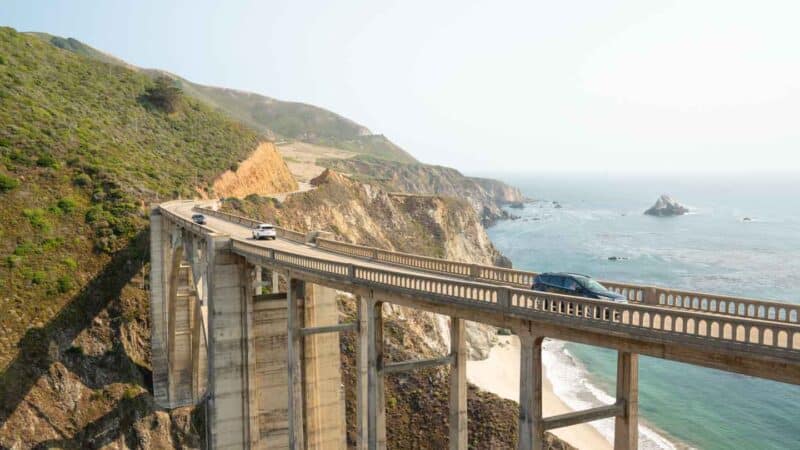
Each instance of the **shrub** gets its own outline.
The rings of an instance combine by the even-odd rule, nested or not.
[[[36,162],[37,166],[42,167],[57,168],[57,162],[52,156],[48,154],[44,154],[39,157]]]
[[[69,197],[66,197],[59,200],[57,204],[58,208],[65,213],[73,212],[77,205],[77,202],[73,199]]]
[[[123,398],[127,400],[131,400],[135,398],[135,397],[139,395],[140,391],[137,387],[133,386],[127,386],[124,390],[123,394]]]
[[[51,251],[56,249],[63,245],[64,239],[60,237],[50,238],[46,239],[42,242],[40,246],[43,251]]]
[[[510,330],[506,328],[498,328],[497,333],[498,335],[507,336],[512,334],[511,330]]]
[[[65,257],[62,261],[63,264],[68,268],[72,270],[76,270],[78,266],[78,265],[75,259],[71,257]]]
[[[32,284],[36,285],[40,285],[44,283],[46,279],[46,273],[43,271],[34,271],[31,276],[31,280]]]
[[[29,221],[32,226],[37,229],[41,231],[48,231],[51,226],[50,222],[46,218],[44,210],[37,208],[32,209],[24,209],[23,214]]]
[[[17,245],[13,253],[17,256],[25,256],[29,254],[36,253],[38,252],[38,248],[32,243],[28,241],[25,241]]]
[[[58,278],[57,283],[58,293],[67,293],[72,289],[73,285],[71,278],[65,275]]]
[[[107,222],[110,218],[110,216],[100,205],[96,205],[87,210],[85,214],[85,221],[90,224],[93,224],[102,220]]]
[[[78,173],[73,179],[73,184],[80,187],[86,186],[90,184],[92,180],[90,176],[84,173]]]
[[[15,178],[2,174],[0,174],[0,192],[6,192],[11,190],[15,188],[19,185],[19,181]]]
[[[145,95],[146,100],[153,105],[169,113],[175,112],[178,108],[182,99],[182,93],[181,89],[177,87],[174,81],[170,78],[166,76],[159,76],[154,82],[153,86],[147,88]]]
[[[14,255],[10,255],[5,258],[6,266],[10,269],[20,266],[18,265],[21,261],[21,257]]]

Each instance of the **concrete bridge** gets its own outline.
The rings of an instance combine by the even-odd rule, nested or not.
[[[615,417],[614,449],[636,449],[638,441],[638,358],[639,354],[800,385],[800,305],[611,282],[603,284],[630,299],[628,305],[529,290],[536,273],[417,256],[338,242],[328,233],[301,233],[279,228],[276,241],[249,240],[253,220],[203,208],[212,202],[173,201],[156,206],[151,213],[151,271],[150,275],[154,393],[158,402],[166,408],[207,402],[207,440],[213,448],[345,448],[344,400],[341,385],[338,332],[357,332],[357,448],[386,448],[383,378],[386,374],[439,365],[450,365],[450,449],[467,449],[465,319],[510,329],[521,339],[519,449],[542,449],[544,431],[603,418]],[[542,417],[542,341],[546,337],[610,348],[619,351],[615,404],[552,417]],[[450,354],[436,359],[401,362],[384,362],[381,305],[387,302],[450,316]],[[353,293],[360,307],[357,323],[338,323],[335,291]],[[200,211],[208,217],[207,226],[192,223],[191,214]]]

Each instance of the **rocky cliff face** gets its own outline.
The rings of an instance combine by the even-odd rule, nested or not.
[[[465,201],[443,197],[393,194],[371,185],[359,183],[331,170],[327,170],[313,181],[317,189],[292,195],[282,204],[271,199],[250,197],[246,200],[229,200],[222,206],[245,215],[276,223],[282,226],[303,231],[320,230],[330,231],[349,242],[404,252],[483,264],[493,264],[506,261],[492,244],[471,205]],[[420,327],[439,331],[427,336],[433,346],[443,350],[445,346],[442,336],[447,334],[447,326],[443,319],[429,314],[397,308],[396,317],[420,323]],[[479,324],[471,324],[467,327],[470,356],[477,359],[485,358],[495,338],[495,329]]]
[[[426,194],[463,199],[469,203],[478,215],[482,224],[486,226],[510,216],[500,207],[505,204],[526,201],[524,195],[516,188],[496,180],[466,177],[456,170],[451,168],[421,164],[407,164],[377,160],[363,157],[347,159],[332,159],[317,161],[322,165],[350,175],[355,179],[379,185],[388,191],[418,194]]]
[[[222,197],[243,197],[250,194],[259,194],[263,195],[277,193],[294,191],[298,189],[298,185],[273,143],[269,142],[262,142],[249,157],[234,167],[220,175],[213,183],[213,191],[215,196]]]

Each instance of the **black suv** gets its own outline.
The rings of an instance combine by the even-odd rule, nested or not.
[[[608,300],[621,303],[627,303],[626,297],[622,295],[609,290],[597,281],[586,275],[571,273],[541,273],[535,279],[532,288],[534,290],[597,299]]]

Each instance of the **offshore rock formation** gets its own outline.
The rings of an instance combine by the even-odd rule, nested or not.
[[[653,206],[644,212],[644,214],[660,217],[679,216],[688,213],[689,209],[679,203],[666,194],[662,194]]]

